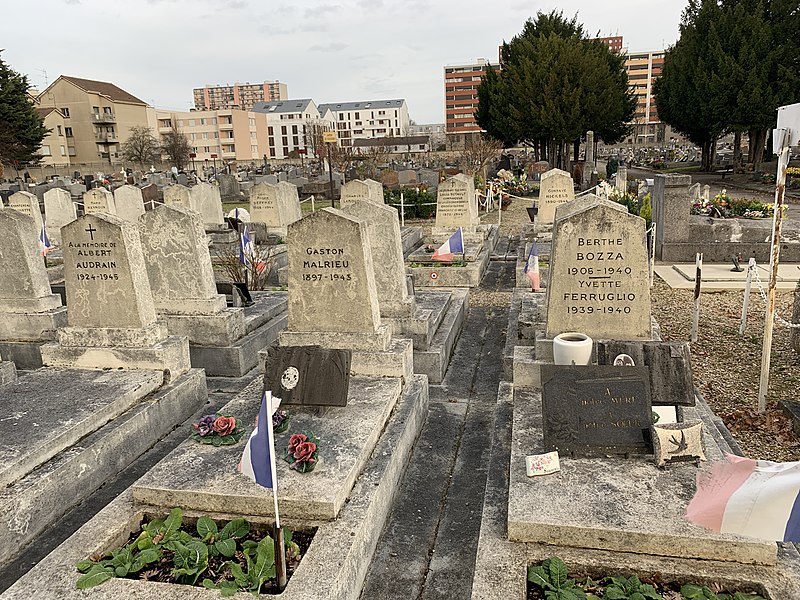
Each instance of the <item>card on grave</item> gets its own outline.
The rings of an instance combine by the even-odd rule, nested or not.
[[[264,381],[264,391],[270,390],[273,396],[281,399],[283,405],[328,406],[346,407],[347,402],[352,354],[350,350],[334,349],[325,349],[315,346],[273,346],[268,349]]]

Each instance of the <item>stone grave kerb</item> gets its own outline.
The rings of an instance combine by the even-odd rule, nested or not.
[[[114,215],[100,213],[85,215],[62,228],[66,296],[69,328],[146,329],[156,325],[156,315],[152,294],[146,270],[139,233],[137,226]]]
[[[60,188],[53,188],[44,193],[45,217],[45,225],[47,233],[51,241],[57,245],[61,246],[61,227],[77,218],[77,213],[76,206],[67,190]]]
[[[43,222],[38,198],[33,194],[23,191],[18,191],[8,197],[9,204],[8,208],[12,209],[33,219],[37,231],[36,236],[38,238]]]
[[[197,212],[178,206],[161,205],[142,215],[138,221],[144,259],[152,293],[156,313],[199,315],[217,313],[226,308],[225,296],[218,294],[203,220]]]
[[[114,192],[114,200],[116,208],[116,215],[122,219],[135,223],[141,215],[145,213],[144,202],[143,196],[140,188],[127,184],[117,188]]]
[[[437,191],[437,201],[435,225],[437,229],[455,229],[459,227],[470,229],[480,224],[477,203],[475,196],[474,179],[460,173],[439,184]]]
[[[104,188],[95,188],[84,193],[83,198],[84,210],[85,214],[91,214],[102,213],[116,215],[116,205],[113,194]]]
[[[173,184],[164,188],[163,193],[163,203],[169,205],[176,205],[184,208],[193,210],[190,192],[188,187],[178,184]]]
[[[288,258],[288,328],[281,337],[282,345],[291,345],[284,342],[287,332],[327,332],[335,334],[357,334],[371,341],[374,336],[382,338],[380,350],[385,351],[388,343],[387,327],[381,325],[373,265],[366,223],[336,209],[325,208],[289,225],[287,238]],[[342,340],[353,338],[345,335]]]
[[[224,219],[221,196],[218,187],[205,182],[199,182],[190,189],[190,200],[191,208],[200,214],[206,227],[221,228],[224,224]]]
[[[364,200],[356,200],[342,207],[341,212],[366,222],[375,276],[375,280],[381,316],[386,317],[406,317],[413,314],[415,305],[413,296],[409,295],[408,290],[402,244],[402,240],[397,210],[386,205],[380,205]]]
[[[651,309],[645,220],[618,208],[613,202],[595,198],[588,205],[568,207],[554,224],[549,283],[546,300],[547,311],[546,338],[552,338],[557,334],[573,331],[584,333],[595,339],[652,340]]]
[[[541,174],[539,196],[537,203],[538,208],[536,220],[542,224],[549,224],[554,222],[556,207],[561,204],[575,200],[574,185],[571,175],[567,172],[559,169],[551,169]]]

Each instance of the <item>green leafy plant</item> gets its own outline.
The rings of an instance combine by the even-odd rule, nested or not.
[[[680,591],[682,596],[687,600],[766,600],[758,594],[748,594],[741,592],[736,592],[732,594],[724,593],[716,593],[706,586],[700,586],[693,584],[687,584],[682,586]]]
[[[220,589],[222,596],[231,596],[241,589],[249,591],[255,595],[259,594],[262,586],[268,581],[275,577],[275,567],[274,544],[272,538],[265,538],[257,543],[248,540],[243,545],[243,553],[246,563],[246,571],[239,563],[232,561],[225,562],[223,566],[233,575],[233,582],[227,579],[217,583],[207,578],[202,581],[203,588]]]
[[[574,579],[569,579],[567,567],[561,559],[557,557],[544,560],[540,565],[528,567],[527,580],[543,590],[547,600],[587,600],[587,596],[584,590],[577,586]]]
[[[614,576],[605,578],[606,587],[603,598],[609,600],[662,600],[662,596],[651,584],[643,584],[639,579],[637,575],[633,575],[627,579],[623,576]]]
[[[236,540],[245,537],[250,530],[250,525],[245,519],[241,518],[231,521],[225,525],[221,531],[219,531],[215,522],[207,516],[199,517],[196,528],[198,535],[203,542],[208,545],[208,552],[212,555],[221,555],[229,558],[235,555],[236,547]]]

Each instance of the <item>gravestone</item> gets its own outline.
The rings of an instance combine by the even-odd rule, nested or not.
[[[655,253],[658,260],[662,259],[663,248],[665,244],[685,243],[689,241],[689,219],[692,202],[688,191],[691,184],[691,176],[670,174],[664,175],[655,175],[655,183],[652,206],[653,222],[656,226],[656,244]]]
[[[36,239],[38,239],[41,231],[43,221],[38,198],[34,195],[23,191],[12,194],[9,198],[9,208],[16,210],[16,211],[29,217],[34,221],[36,229]]]
[[[192,210],[193,209],[191,201],[190,191],[187,187],[180,185],[171,185],[164,188],[163,192],[164,204],[172,206],[178,206],[183,208]]]
[[[364,200],[355,200],[343,206],[341,210],[356,219],[363,219],[367,225],[368,238],[372,257],[380,312],[382,317],[400,317],[412,315],[414,307],[413,297],[409,295],[405,269],[399,220],[397,210],[385,205],[380,205]]]
[[[539,162],[530,163],[528,167],[528,175],[531,180],[535,182],[539,182],[543,173],[547,172],[550,168],[548,161],[537,161]]]
[[[648,256],[644,219],[628,213],[622,205],[589,195],[559,208],[553,231],[549,287],[547,291],[547,314],[546,337],[551,338],[560,333],[571,332],[584,333],[594,339],[647,340],[652,339]]]
[[[192,207],[196,212],[200,213],[203,222],[207,228],[219,228],[223,226],[224,222],[224,218],[221,197],[218,187],[201,181],[190,189],[190,199]]]
[[[480,223],[473,179],[463,174],[457,174],[438,185],[435,227],[440,228],[472,228]]]
[[[84,209],[84,214],[94,214],[98,213],[113,214],[117,214],[113,194],[104,188],[96,188],[84,193],[83,197]]]
[[[429,190],[435,190],[438,188],[439,180],[439,174],[435,171],[427,169],[420,169],[418,173],[418,178],[419,182],[426,185]]]
[[[379,204],[384,204],[382,189],[382,184],[369,180],[353,180],[343,184],[341,192],[341,205],[344,206],[357,200],[363,200]],[[380,186],[380,193],[377,187],[373,184]]]
[[[268,227],[282,228],[301,218],[301,211],[295,188],[295,194],[291,194],[292,190],[286,188],[283,184],[277,185],[262,183],[254,186],[250,191],[250,206],[249,213],[251,221],[263,223]]]
[[[398,172],[392,169],[386,169],[381,174],[381,181],[382,185],[388,188],[393,188],[399,186],[399,177]]]
[[[380,317],[372,258],[369,248],[367,224],[335,209],[325,208],[289,225],[287,238],[288,252],[288,332],[303,332],[376,333],[380,326]]]
[[[707,184],[705,184],[702,189],[701,198],[706,201],[710,201],[710,186]]]
[[[400,185],[412,185],[417,183],[417,175],[416,171],[410,170],[406,170],[398,172],[398,181]]]
[[[183,173],[179,173],[176,177],[176,180],[177,184],[185,186],[189,185],[188,184],[188,179],[187,175]]]
[[[141,190],[143,201],[146,207],[153,209],[157,203],[161,202],[161,195],[158,186],[154,184],[149,184],[141,188]]]
[[[141,215],[145,212],[143,196],[139,188],[132,185],[125,185],[118,188],[114,191],[114,198],[117,216],[127,221],[136,223]]]
[[[216,179],[219,184],[219,190],[221,198],[225,199],[232,198],[238,198],[241,194],[239,182],[235,176],[226,174],[219,174]]]
[[[640,367],[542,365],[542,408],[544,443],[544,451],[557,450],[561,455],[586,456],[603,456],[607,454],[647,454],[653,452],[649,432],[652,419],[652,413],[647,369]]]
[[[81,198],[86,191],[86,186],[82,183],[75,183],[68,186],[69,191],[71,196],[75,198]]]
[[[76,206],[71,197],[70,193],[64,189],[54,188],[45,193],[44,198],[47,235],[52,242],[60,247],[61,243],[61,237],[60,228],[70,222],[77,218]]]
[[[590,130],[586,134],[586,141],[585,162],[588,166],[590,171],[595,168],[594,149],[594,132]]]
[[[281,206],[285,213],[284,218],[290,222],[297,220],[302,217],[302,213],[300,205],[298,190],[297,186],[287,182],[279,182],[278,186],[281,196]]]
[[[696,202],[700,200],[701,196],[700,182],[692,184],[689,188],[688,193],[691,199]]]
[[[543,224],[549,224],[554,222],[556,208],[560,205],[575,199],[574,188],[572,177],[565,171],[558,169],[551,169],[541,175],[538,205],[538,212],[536,217],[536,221]]]

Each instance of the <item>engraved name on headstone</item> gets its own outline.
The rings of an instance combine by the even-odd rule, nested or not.
[[[163,193],[164,204],[180,206],[184,208],[193,210],[189,189],[184,186],[175,184],[164,188]]]
[[[86,214],[106,213],[107,214],[116,214],[116,209],[113,194],[104,188],[95,188],[83,194],[84,212]]]
[[[474,183],[472,178],[462,174],[458,174],[441,183],[438,188],[437,195],[436,218],[435,224],[437,228],[472,227],[480,223],[475,196]]]
[[[43,222],[38,198],[35,195],[22,191],[12,194],[9,198],[9,208],[13,209],[33,219],[36,227],[37,235],[37,239]]]
[[[569,173],[558,169],[552,169],[542,174],[541,178],[538,203],[538,212],[536,220],[541,223],[550,223],[554,222],[556,208],[561,204],[575,200],[573,181]]]

